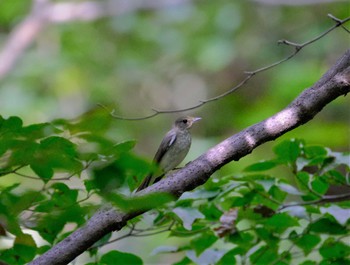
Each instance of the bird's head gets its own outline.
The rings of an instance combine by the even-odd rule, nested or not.
[[[187,129],[191,128],[192,125],[196,122],[202,119],[200,117],[196,117],[186,116],[185,117],[181,117],[176,120],[174,126],[180,129]]]

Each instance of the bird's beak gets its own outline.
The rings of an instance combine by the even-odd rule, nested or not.
[[[193,123],[194,123],[202,119],[201,117],[193,117],[192,122]]]

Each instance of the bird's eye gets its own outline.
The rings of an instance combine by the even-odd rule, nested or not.
[[[182,122],[185,124],[187,124],[188,120],[187,119],[183,119]]]

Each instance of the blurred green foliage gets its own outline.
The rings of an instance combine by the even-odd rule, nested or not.
[[[135,122],[114,119],[102,108],[95,106],[100,102],[124,117],[140,117],[152,113],[152,108],[169,110],[193,106],[200,100],[219,95],[237,84],[245,77],[244,71],[254,70],[280,60],[292,52],[294,48],[276,44],[280,38],[302,43],[314,38],[335,24],[327,16],[328,12],[341,19],[350,16],[349,4],[344,1],[307,5],[265,4],[261,1],[202,0],[151,10],[132,9],[128,12],[87,21],[74,21],[63,23],[48,23],[19,58],[13,69],[0,82],[0,259],[10,264],[24,264],[45,251],[84,223],[99,206],[107,201],[121,208],[161,206],[170,199],[164,196],[146,197],[134,202],[126,197],[152,168],[149,162],[162,136],[178,113]],[[148,224],[151,228],[136,230],[140,235],[166,230],[174,241],[172,246],[161,245],[152,239],[138,246],[135,238],[121,246],[120,251],[130,251],[131,247],[146,262],[162,262],[161,254],[148,258],[150,247],[155,247],[154,254],[173,253],[173,264],[213,263],[233,264],[249,260],[253,264],[265,264],[270,261],[276,264],[349,264],[347,239],[349,202],[323,206],[311,203],[327,195],[336,186],[348,186],[349,157],[343,151],[349,151],[349,96],[334,101],[309,123],[281,137],[277,144],[266,144],[258,148],[249,156],[226,166],[201,188],[183,195],[180,200],[159,207],[154,213],[134,219],[132,225]],[[194,137],[192,149],[187,160],[193,159],[220,140],[279,111],[292,101],[301,91],[315,83],[349,47],[349,33],[340,28],[307,47],[294,58],[270,70],[257,75],[235,93],[190,112],[203,117],[202,124],[193,130]],[[0,1],[0,51],[20,23],[31,11],[31,1]],[[115,250],[103,255],[96,248],[89,251],[102,264],[112,264],[113,260],[142,264],[140,257]],[[285,207],[293,201],[301,205]],[[99,243],[110,239],[110,234]]]
[[[22,117],[25,123],[47,122],[55,118],[74,118],[99,103],[109,104],[121,115],[127,117],[141,117],[152,112],[150,108],[173,109],[192,106],[199,101],[222,93],[242,80],[244,71],[256,69],[282,59],[293,51],[293,47],[277,46],[277,41],[284,38],[296,42],[302,43],[315,37],[334,24],[326,15],[330,13],[340,18],[348,17],[350,13],[345,2],[301,6],[297,5],[265,5],[261,2],[230,1],[226,0],[214,1],[206,0],[194,3],[181,4],[157,10],[133,10],[116,16],[109,16],[85,22],[75,21],[57,24],[48,24],[21,57],[13,70],[1,81],[0,100],[0,112],[5,117],[15,115]],[[269,71],[259,74],[238,91],[225,98],[193,111],[205,118],[197,135],[205,139],[222,137],[267,117],[284,107],[304,89],[313,84],[348,47],[349,37],[345,30],[337,29],[329,35],[308,47],[295,58]],[[340,149],[347,145],[347,122],[350,116],[345,106],[350,103],[348,98],[337,100],[312,122],[317,130],[302,130],[298,133],[317,143],[325,143]],[[169,126],[176,114],[138,123],[122,123],[124,130],[115,137],[138,138],[142,144],[138,147],[142,153],[149,155],[148,147],[158,145],[152,136],[157,132],[161,138],[163,131],[155,132],[153,125]],[[2,19],[0,36],[3,44],[18,22],[26,16],[30,10],[29,1],[2,1]],[[335,136],[330,143],[328,138],[330,126]]]
[[[349,197],[349,153],[336,152],[318,145],[306,145],[304,141],[295,139],[281,142],[274,147],[274,157],[247,166],[242,173],[213,177],[204,185],[193,191],[184,193],[176,202],[167,194],[152,194],[134,198],[128,196],[137,186],[140,177],[145,176],[151,169],[151,165],[132,154],[133,141],[114,143],[104,135],[104,125],[93,131],[84,125],[89,121],[94,124],[96,117],[103,122],[105,117],[110,117],[101,108],[76,120],[58,120],[51,123],[23,126],[21,118],[15,117],[0,120],[0,142],[4,143],[1,154],[1,178],[6,180],[15,176],[21,177],[12,185],[2,184],[0,196],[0,240],[2,246],[0,250],[0,260],[12,264],[27,263],[60,241],[77,228],[85,224],[86,220],[103,204],[109,203],[124,211],[153,210],[132,220],[119,239],[107,234],[88,251],[99,262],[90,264],[113,264],[113,260],[142,264],[141,259],[137,255],[114,251],[101,254],[96,247],[105,245],[109,240],[120,240],[125,237],[133,238],[136,246],[135,237],[148,237],[166,232],[178,242],[173,246],[164,245],[163,241],[157,241],[153,254],[177,253],[182,259],[177,264],[238,264],[243,260],[249,260],[253,264],[293,264],[303,262],[319,261],[323,264],[334,262],[347,265],[350,261],[350,249],[347,244],[350,215],[348,200],[343,201],[344,195]],[[140,256],[147,261],[147,252],[141,250]],[[30,186],[25,186],[24,178],[32,181]],[[332,189],[346,189],[332,195]]]

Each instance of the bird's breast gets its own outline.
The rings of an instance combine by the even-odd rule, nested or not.
[[[167,172],[173,169],[177,166],[183,161],[187,154],[190,148],[191,144],[191,136],[189,132],[188,131],[180,132],[177,132],[176,140],[175,141],[164,155],[162,159],[159,164],[161,168],[164,172]]]

